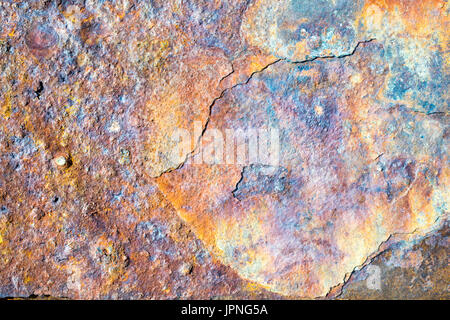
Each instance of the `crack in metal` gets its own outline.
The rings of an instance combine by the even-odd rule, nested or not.
[[[339,59],[345,58],[354,55],[357,51],[360,45],[375,41],[377,39],[373,38],[367,40],[359,41],[350,53],[340,55],[320,56],[315,57],[299,61],[292,61],[286,58],[279,58],[273,61],[262,68],[256,71],[252,72],[248,78],[244,81],[236,84],[223,90],[218,97],[214,98],[212,102],[209,107],[209,113],[207,119],[200,135],[197,140],[196,144],[194,148],[191,152],[187,154],[183,162],[180,163],[177,167],[169,169],[163,172],[155,178],[159,178],[165,174],[181,169],[185,164],[195,153],[200,145],[201,140],[205,133],[208,127],[211,118],[213,107],[215,106],[216,102],[222,99],[228,91],[230,91],[240,86],[243,86],[248,84],[256,74],[262,73],[270,67],[280,62],[284,62],[292,64],[302,64],[312,62],[316,60]],[[232,64],[232,71],[220,79],[219,84],[225,79],[235,72]]]
[[[327,298],[338,299],[344,292],[345,287],[352,278],[352,277],[356,272],[361,270],[369,265],[379,256],[385,252],[390,249],[391,245],[383,249],[381,248],[396,236],[408,236],[413,235],[419,232],[421,228],[417,228],[410,232],[401,232],[393,233],[388,236],[386,240],[382,241],[375,252],[368,256],[364,262],[360,265],[354,267],[352,271],[344,276],[343,282],[335,286],[331,287],[329,291],[325,296]],[[421,238],[425,238],[430,235],[437,230],[439,226],[437,224],[440,219],[441,221],[442,216],[438,216],[433,223],[434,227],[430,231],[425,234],[420,236]],[[332,292],[337,289],[339,291],[333,294]]]
[[[182,168],[189,158],[195,154],[208,127],[211,118],[213,107],[215,106],[216,102],[223,98],[227,92],[232,90],[237,87],[247,85],[256,74],[261,73],[268,69],[270,67],[280,62],[284,62],[294,64],[302,64],[312,62],[316,60],[337,59],[345,58],[354,55],[362,44],[370,43],[377,40],[375,38],[358,42],[354,48],[350,53],[344,54],[338,56],[334,55],[328,56],[320,56],[309,59],[298,61],[292,61],[286,58],[280,58],[268,64],[261,69],[254,72],[248,77],[246,81],[238,83],[230,87],[223,90],[220,95],[213,100],[209,107],[209,114],[201,134],[197,140],[197,143],[193,150],[188,154],[183,162],[177,167],[163,172],[159,177],[165,174]],[[420,228],[417,228],[411,232],[399,232],[390,234],[387,239],[381,242],[376,250],[366,258],[366,260],[361,265],[355,266],[351,272],[345,274],[343,281],[335,286],[331,287],[326,295],[322,297],[314,297],[317,298],[330,298],[335,299],[340,297],[344,292],[345,287],[356,272],[371,264],[375,259],[390,248],[390,245],[383,249],[382,247],[388,243],[392,239],[397,236],[404,236],[413,235],[419,232]],[[235,184],[235,188],[231,192],[234,198],[236,198],[235,194],[239,188],[239,184],[243,181],[245,169],[249,166],[244,166],[241,171],[241,175],[239,181]],[[431,231],[421,236],[422,238],[436,231],[438,221],[446,216],[439,216],[433,223],[434,226]],[[236,71],[234,69],[232,65],[232,71],[228,74],[221,78],[220,83]],[[443,114],[443,112],[432,112],[425,115]],[[385,153],[381,153],[374,161],[379,160]],[[412,185],[416,180],[415,178],[411,184]],[[308,299],[312,297],[304,297]],[[409,188],[406,193],[406,195],[409,191]],[[337,292],[332,292],[337,289]]]

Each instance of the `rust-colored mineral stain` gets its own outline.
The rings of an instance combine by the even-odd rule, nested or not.
[[[97,43],[103,38],[107,36],[108,34],[106,27],[99,22],[89,22],[82,25],[81,28],[80,34],[85,44],[89,45],[93,45]]]
[[[45,56],[51,53],[51,50],[57,45],[59,38],[57,33],[51,26],[43,24],[36,24],[27,32],[25,40],[26,44],[35,55],[40,56]]]
[[[448,1],[378,0],[317,0],[119,1],[29,1],[24,5],[2,2],[0,20],[0,298],[45,296],[81,299],[227,299],[344,297],[406,298],[448,298],[447,232],[437,231],[447,220],[449,204],[448,127],[449,28]],[[194,165],[214,128],[225,134],[227,129],[268,128],[280,129],[280,167],[272,168],[256,163]],[[174,160],[172,134],[178,128],[189,130],[192,145]],[[367,287],[370,265],[384,271],[380,290]]]
[[[377,41],[360,45],[351,57],[319,60],[305,64],[301,67],[283,62],[252,78],[245,88],[238,87],[228,93],[215,105],[208,127],[224,131],[231,127],[267,127],[271,121],[280,123],[283,140],[281,147],[280,166],[287,173],[270,175],[263,179],[262,167],[255,164],[241,165],[241,175],[224,165],[195,165],[196,154],[192,163],[159,178],[159,186],[183,218],[219,259],[234,269],[243,277],[283,295],[303,297],[324,297],[330,290],[345,280],[355,267],[363,264],[392,234],[401,233],[425,234],[437,226],[437,222],[445,216],[448,194],[444,186],[448,176],[447,170],[439,170],[447,158],[436,145],[443,137],[444,119],[433,120],[405,110],[389,110],[389,97],[374,98],[386,82],[389,61],[385,60],[383,46]],[[402,126],[404,122],[419,128],[413,132]],[[295,83],[296,90],[284,89]],[[416,135],[421,136],[421,143],[416,144]],[[350,79],[365,78],[365,83]],[[345,76],[350,81],[341,81],[341,75]],[[391,129],[391,134],[384,128],[387,124]],[[272,110],[270,117],[266,112],[267,108]],[[432,124],[433,134],[428,128]]]

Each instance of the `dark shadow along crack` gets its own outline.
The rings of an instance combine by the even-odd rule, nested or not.
[[[202,131],[198,139],[194,148],[191,152],[187,154],[183,162],[178,165],[177,167],[168,169],[155,178],[159,178],[165,174],[181,169],[190,158],[195,154],[206,131],[208,127],[211,117],[213,108],[217,102],[223,98],[227,92],[232,90],[237,87],[247,85],[252,79],[255,75],[263,72],[272,66],[281,62],[285,62],[297,65],[298,64],[302,64],[312,62],[316,60],[339,59],[349,57],[355,54],[360,46],[364,44],[376,41],[374,38],[369,40],[359,41],[351,52],[346,54],[338,55],[320,56],[307,59],[299,61],[293,61],[289,59],[285,58],[280,58],[268,64],[261,69],[251,73],[247,80],[236,84],[230,87],[223,90],[218,97],[214,98],[212,102],[209,107],[209,114]],[[234,69],[232,65],[232,71],[228,74],[221,78],[220,83],[232,74],[234,73]]]

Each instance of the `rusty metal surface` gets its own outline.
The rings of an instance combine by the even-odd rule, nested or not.
[[[448,256],[447,225],[449,172],[448,163],[448,2],[443,0],[417,1],[409,0],[313,1],[303,0],[76,1],[13,1],[0,3],[0,297],[42,297],[100,299],[233,299],[260,298],[283,299],[316,298],[448,298]],[[212,142],[214,133],[250,128],[278,128],[280,135],[280,159],[276,166],[254,163],[236,164],[201,163],[202,151]],[[170,135],[178,128],[190,131],[193,144],[177,159],[172,154],[176,146]]]

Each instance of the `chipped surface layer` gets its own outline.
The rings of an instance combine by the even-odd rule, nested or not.
[[[248,85],[234,89],[215,105],[208,128],[261,127],[278,125],[281,130],[280,168],[271,172],[255,165],[239,168],[213,165],[209,167],[189,165],[159,179],[161,189],[195,231],[226,263],[231,265],[244,277],[263,284],[272,290],[283,294],[308,296],[323,296],[372,253],[393,233],[428,232],[445,213],[446,187],[437,181],[447,180],[448,172],[435,169],[444,167],[445,155],[440,143],[443,139],[445,120],[443,116],[432,117],[412,112],[407,107],[391,106],[388,100],[372,98],[378,93],[381,97],[388,69],[382,46],[375,42],[359,46],[360,50],[351,57],[320,60],[305,64],[280,63],[261,74],[256,75]],[[415,123],[413,134],[404,128],[403,123]],[[357,82],[339,80],[345,77],[372,80]],[[420,139],[421,143],[415,146],[414,141]],[[241,175],[242,179],[232,191]]]
[[[26,297],[31,295],[74,298],[182,298],[448,298],[447,219],[449,194],[448,141],[449,25],[447,1],[382,0],[331,0],[105,1],[2,2],[0,15],[0,297]],[[218,135],[251,128],[258,130],[276,129],[279,134],[279,162],[264,165],[253,160],[223,164],[202,161]],[[190,132],[188,147],[175,157],[177,144],[172,135],[179,128]]]

